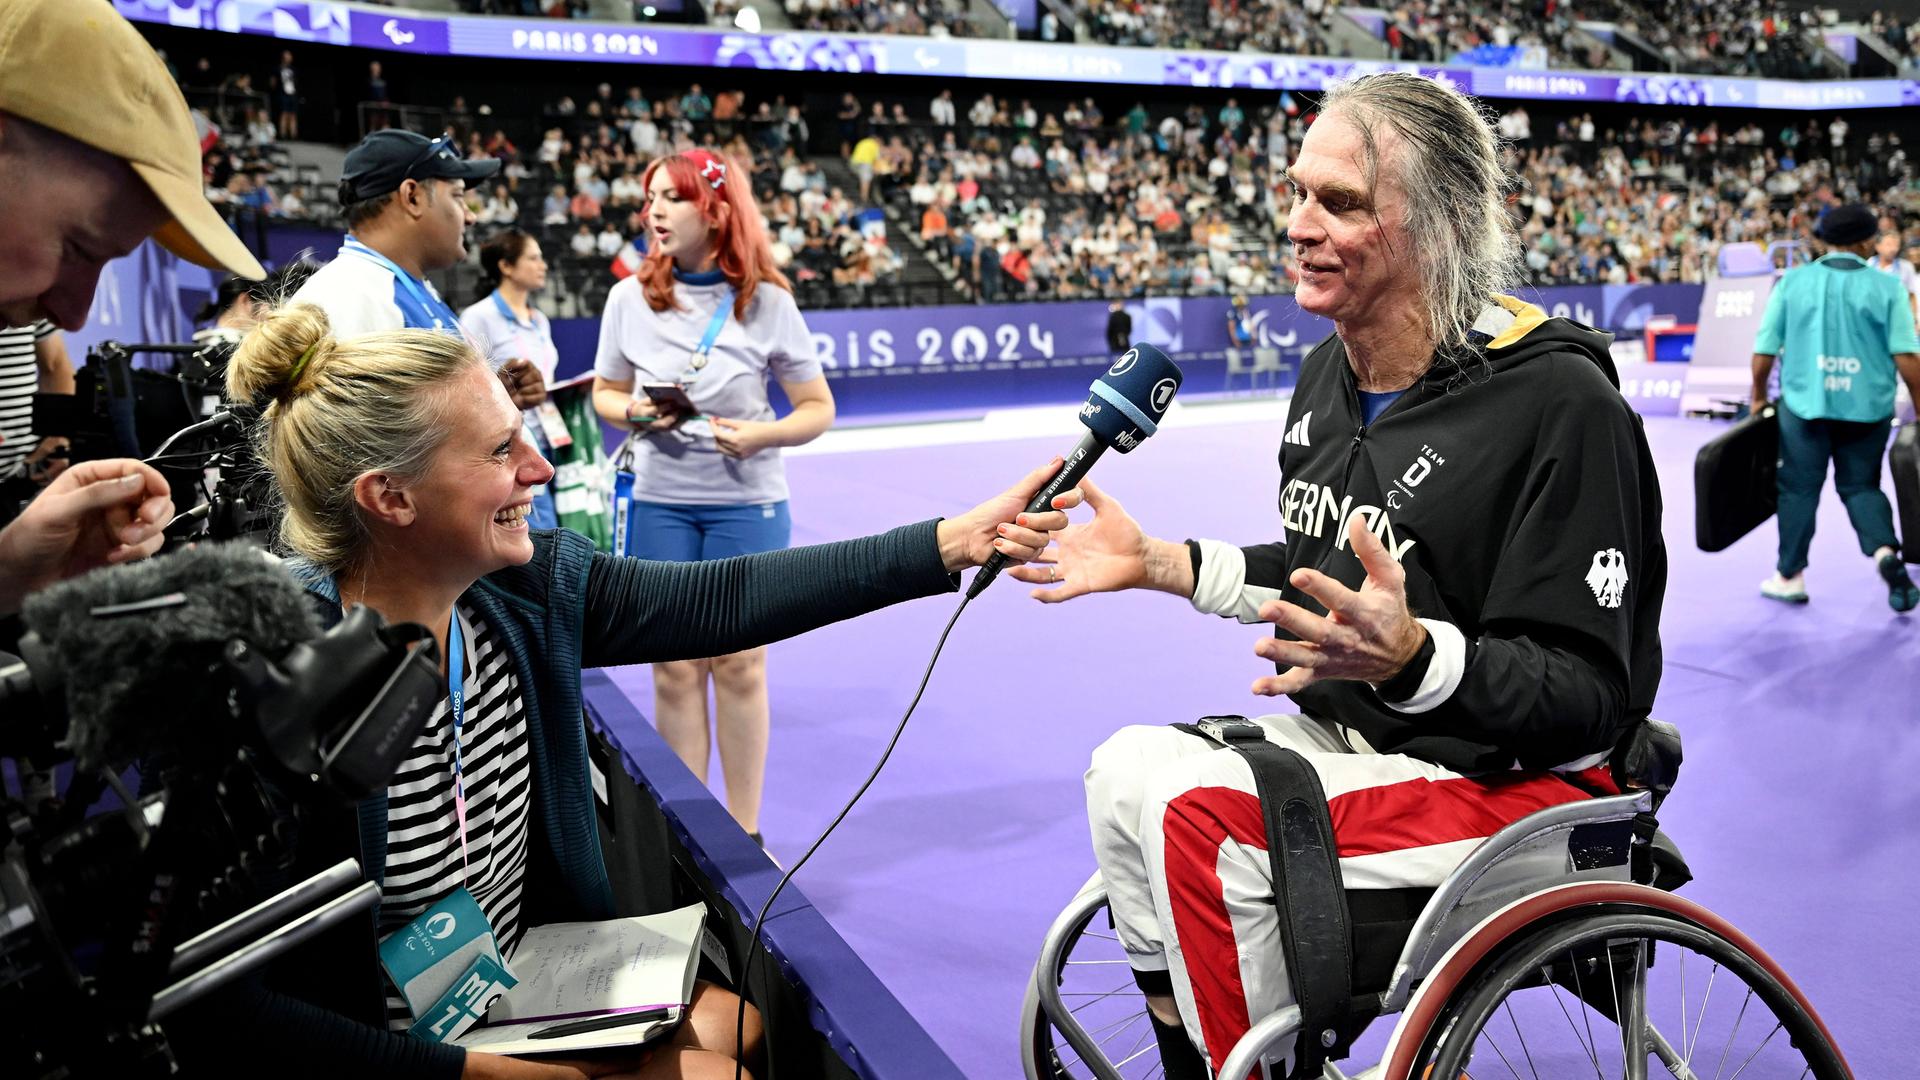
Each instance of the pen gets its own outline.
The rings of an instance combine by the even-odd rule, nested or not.
[[[671,1015],[672,1010],[664,1007],[634,1012],[598,1017],[556,1025],[539,1030],[528,1035],[528,1039],[551,1039],[666,1019]]]

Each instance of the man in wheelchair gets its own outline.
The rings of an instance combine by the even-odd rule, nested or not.
[[[1175,592],[1203,612],[1276,626],[1254,649],[1279,667],[1252,689],[1293,698],[1300,714],[1123,728],[1096,751],[1085,779],[1093,839],[1117,932],[1151,1010],[1169,1080],[1210,1075],[1253,1021],[1291,1003],[1327,1015],[1316,975],[1353,968],[1348,942],[1366,943],[1365,923],[1409,912],[1485,837],[1541,808],[1617,791],[1606,765],[1612,748],[1650,711],[1662,667],[1658,623],[1666,576],[1658,483],[1640,421],[1619,394],[1605,334],[1508,297],[1521,262],[1506,200],[1517,188],[1485,112],[1453,88],[1408,73],[1361,77],[1328,94],[1289,174],[1300,307],[1333,320],[1337,332],[1305,358],[1281,447],[1280,542],[1242,548],[1207,539],[1179,544],[1148,537],[1117,502],[1084,483],[1094,519],[1066,530],[1041,564],[1014,571],[1050,602],[1133,587]],[[1302,1039],[1295,1058],[1315,1061],[1327,1048]],[[1351,938],[1340,890],[1356,898]]]

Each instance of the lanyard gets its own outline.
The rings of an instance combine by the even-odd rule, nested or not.
[[[682,377],[682,383],[689,383],[695,380],[707,365],[711,351],[725,325],[732,308],[733,293],[729,289],[713,315],[698,347],[691,356],[687,371]]]
[[[550,374],[557,362],[557,351],[554,347],[550,333],[542,332],[538,323],[530,316],[524,324],[515,314],[497,289],[492,295],[492,299],[501,315],[511,327],[515,345],[522,357],[535,364],[541,371],[544,378],[551,378]],[[530,345],[524,331],[531,331],[534,335],[534,344]]]
[[[515,314],[500,292],[496,289],[492,294],[492,298],[500,314],[511,324],[522,329],[537,329],[537,324],[530,318],[525,323]]]
[[[451,616],[448,634],[448,671],[449,709],[452,720],[452,772],[455,812],[462,857],[463,884],[467,879],[468,853],[466,806],[464,791],[461,731],[464,720],[464,658],[463,636],[457,609]]]
[[[380,266],[392,273],[401,286],[423,311],[435,319],[435,329],[449,331],[453,328],[444,324],[437,309],[450,310],[430,299],[423,289],[421,283],[387,257],[349,236],[343,244],[342,251],[351,252]]]

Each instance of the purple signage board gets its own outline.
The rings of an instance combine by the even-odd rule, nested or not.
[[[1262,91],[1318,91],[1359,75],[1382,70],[1418,70],[1482,97],[1787,109],[1881,108],[1920,104],[1920,80],[1847,80],[1800,82],[1710,76],[1630,75],[1467,66],[1427,67],[1395,62],[989,40],[811,33],[748,34],[722,29],[412,13],[333,0],[112,0],[122,14],[139,21],[424,54],[523,59],[549,59],[847,73],[1215,87]]]
[[[1618,363],[1617,368],[1621,380],[1620,391],[1633,409],[1642,416],[1675,416],[1680,414],[1680,404],[1686,381],[1687,364],[1671,362]]]
[[[888,415],[981,414],[991,409],[1077,400],[1112,359],[1104,344],[1109,305],[1103,301],[812,311],[804,314],[842,416],[878,418]],[[1125,306],[1132,320],[1131,338],[1159,345],[1186,370],[1185,395],[1247,389],[1245,381],[1227,385],[1228,303],[1225,297],[1133,299]],[[1701,287],[1685,285],[1563,287],[1525,295],[1550,313],[1609,329],[1619,336],[1638,336],[1652,315],[1693,322],[1699,310]],[[1254,348],[1276,348],[1290,371],[1333,330],[1328,321],[1301,311],[1291,296],[1250,297],[1249,316]],[[557,320],[553,326],[564,376],[586,369],[596,348],[597,320]]]

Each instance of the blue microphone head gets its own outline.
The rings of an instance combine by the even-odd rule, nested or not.
[[[1082,421],[1105,446],[1127,453],[1156,431],[1184,378],[1181,369],[1158,347],[1144,342],[1136,343],[1092,384],[1089,399],[1079,414]]]

